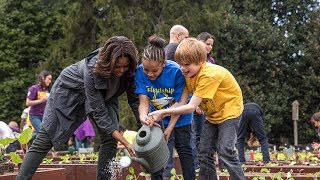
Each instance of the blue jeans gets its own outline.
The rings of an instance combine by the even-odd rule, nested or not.
[[[173,129],[168,142],[169,152],[170,150],[170,156],[168,164],[165,168],[162,175],[164,177],[171,177],[172,175],[170,172],[174,165],[172,155],[173,157],[173,147],[174,145],[178,153],[183,173],[183,176],[184,180],[194,180],[195,178],[195,171],[193,161],[193,157],[191,145],[191,125],[187,125],[180,127],[176,127]]]
[[[206,116],[202,114],[197,114],[199,113],[194,112],[193,119],[193,126],[192,141],[191,143],[193,152],[194,160],[195,169],[199,168],[200,165],[199,164],[198,154],[199,150],[200,138],[202,133],[205,120]]]
[[[233,118],[235,119],[230,119],[223,122],[219,124],[213,124],[207,121],[205,121],[204,125],[204,129],[201,138],[199,148],[200,149],[199,154],[200,165],[199,178],[201,180],[216,180],[217,178],[216,167],[214,161],[214,157],[213,153],[217,151],[220,158],[230,175],[231,179],[240,180],[245,180],[245,176],[240,163],[236,154],[235,148],[236,138],[237,134],[236,134],[239,121],[239,118]]]
[[[88,148],[90,145],[90,141],[86,138],[83,140],[82,141],[80,140],[76,137],[75,138],[75,149],[78,150],[83,147],[84,148]]]
[[[30,115],[30,120],[33,127],[35,130],[36,135],[38,133],[40,129],[42,124],[42,120],[43,116],[38,116]]]
[[[245,109],[243,112],[242,117],[239,124],[238,133],[238,137],[236,147],[237,145],[239,159],[241,163],[245,163],[245,154],[244,156],[245,148],[245,139],[247,132],[250,128],[251,130],[258,139],[260,144],[261,144],[261,149],[263,157],[263,161],[266,162],[270,162],[269,149],[268,139],[266,133],[264,123],[264,115],[260,112],[256,110],[250,109]]]

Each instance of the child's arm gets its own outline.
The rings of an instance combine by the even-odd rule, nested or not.
[[[168,143],[169,138],[174,127],[180,116],[181,115],[172,115],[170,119],[170,121],[168,127],[165,129],[164,134],[166,140]],[[180,106],[180,103],[176,103],[174,104],[168,109],[173,108]]]
[[[173,115],[177,115],[191,113],[195,111],[195,110],[200,104],[202,100],[202,98],[194,96],[192,96],[192,97],[188,104],[183,105],[178,107],[166,109],[159,110],[149,113],[149,115],[148,116],[155,121],[159,121],[164,117],[162,116]],[[185,100],[185,96],[188,96],[188,94],[184,93],[181,98],[181,100],[179,104],[182,104],[188,100]]]
[[[164,134],[165,140],[168,142],[170,136],[172,131],[174,128],[174,127],[180,116],[181,115],[175,115],[171,116],[169,124],[167,128],[165,129]]]
[[[147,120],[149,109],[149,99],[146,95],[140,94],[139,95],[139,103],[140,101],[139,108],[139,117],[140,121],[144,124],[147,124],[148,126],[149,122]]]
[[[158,127],[162,127],[160,125],[156,123],[151,119],[148,117],[149,107],[149,99],[146,95],[140,94],[139,95],[139,103],[140,101],[139,108],[139,118],[142,123],[150,126],[151,128],[154,125]]]

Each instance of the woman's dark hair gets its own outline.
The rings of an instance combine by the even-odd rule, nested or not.
[[[50,75],[52,75],[49,71],[45,70],[41,71],[38,75],[38,82],[41,87],[46,89],[49,90],[52,83],[48,86],[46,86],[45,81],[46,77]]]
[[[213,40],[214,41],[215,41],[215,37],[209,33],[207,32],[201,32],[197,37],[198,40],[205,42],[207,39],[212,38]]]
[[[154,34],[148,38],[148,46],[145,47],[143,52],[142,55],[142,60],[146,60],[153,61],[161,62],[165,61],[165,53],[164,48],[166,44],[166,43],[165,39],[158,35]]]
[[[102,48],[101,48],[99,53],[100,53],[94,69],[94,73],[101,76],[105,77],[109,77],[111,74],[113,70],[117,60],[122,57],[127,57],[129,60],[129,70],[130,75],[134,75],[137,65],[138,61],[137,50],[133,42],[126,37],[122,36],[113,36],[107,40]]]
[[[209,33],[207,32],[202,32],[197,36],[197,40],[204,42],[209,39],[211,39],[209,38],[213,39],[213,44],[215,41],[215,37]],[[207,53],[207,57],[211,57],[211,51],[208,55]]]
[[[316,121],[320,121],[320,112],[317,112],[316,114],[315,112],[311,118],[311,122]]]

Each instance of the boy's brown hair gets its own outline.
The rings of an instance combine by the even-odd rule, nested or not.
[[[207,52],[206,52],[204,43],[194,38],[186,38],[179,44],[174,55],[175,59],[176,59],[177,63],[182,64],[197,64],[204,63],[206,60],[207,56]]]

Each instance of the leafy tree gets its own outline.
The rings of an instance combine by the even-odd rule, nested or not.
[[[300,119],[299,124],[300,142],[310,142],[315,136],[314,128],[306,121],[314,112],[319,111],[319,59],[319,2],[315,0],[278,0],[262,2],[251,0],[238,1],[182,0],[173,1],[163,0],[143,0],[120,1],[100,0],[94,1],[58,0],[54,1],[42,0],[21,1],[5,0],[0,2],[0,102],[2,111],[0,118],[11,119],[18,119],[23,108],[28,86],[35,82],[35,75],[45,68],[53,73],[55,79],[63,68],[84,58],[87,54],[100,46],[110,37],[116,35],[125,35],[135,42],[140,54],[147,43],[147,38],[154,33],[161,34],[169,41],[169,30],[173,25],[178,24],[184,25],[190,32],[190,36],[194,37],[201,32],[205,31],[209,32],[217,37],[213,55],[217,63],[229,69],[235,76],[242,88],[245,102],[254,101],[258,103],[265,109],[267,121],[267,129],[272,142],[276,144],[280,136],[292,138],[287,129],[292,131],[291,104],[294,100],[300,101]],[[131,129],[135,129],[135,120],[124,95],[120,97],[121,117],[121,122]]]
[[[27,87],[31,85],[36,79],[35,75],[39,62],[44,61],[49,53],[47,48],[52,39],[56,39],[59,34],[59,26],[56,21],[50,8],[50,6],[39,0],[24,1],[20,0],[8,0],[4,1],[1,1],[0,6],[0,65],[1,66],[0,75],[0,104],[2,111],[0,118],[14,120],[20,119],[20,115],[23,109],[24,103],[26,97]]]
[[[221,64],[229,69],[234,74],[242,88],[245,102],[254,101],[262,105],[266,112],[266,123],[270,138],[273,143],[279,143],[279,137],[286,137],[293,141],[293,130],[291,116],[291,103],[295,100],[300,101],[301,119],[308,119],[309,113],[306,114],[306,103],[315,103],[315,101],[319,101],[319,96],[317,92],[309,93],[310,89],[316,90],[314,83],[318,82],[315,77],[319,76],[313,73],[306,71],[309,67],[310,63],[318,66],[319,63],[313,59],[308,59],[305,53],[307,47],[303,45],[306,41],[302,38],[302,34],[312,30],[306,27],[308,23],[307,18],[290,19],[288,28],[298,23],[300,28],[296,28],[304,31],[296,31],[291,33],[284,27],[286,20],[279,22],[274,17],[278,16],[275,6],[276,3],[285,4],[281,2],[274,1],[273,4],[262,4],[258,11],[253,11],[254,1],[249,0],[243,3],[233,2],[231,8],[223,26],[221,26],[218,42],[221,43],[218,56],[220,56],[222,60]],[[296,4],[289,3],[286,7],[282,7],[282,11],[295,13],[294,9],[299,9],[301,5],[296,0]],[[306,127],[305,122],[298,122],[302,124],[300,133],[300,137],[306,137],[310,131],[301,131]],[[295,17],[308,17],[311,12],[306,10],[301,14]],[[311,95],[314,101],[312,102],[304,97]],[[312,6],[308,3],[303,4],[304,8]],[[303,143],[309,140],[302,138]],[[315,107],[308,110],[314,111]],[[290,128],[292,133],[287,133]],[[312,80],[307,82],[307,79]]]

